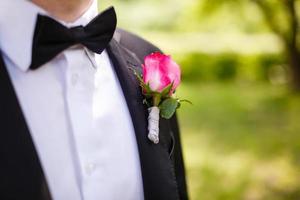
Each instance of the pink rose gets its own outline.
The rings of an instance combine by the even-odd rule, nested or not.
[[[170,56],[165,55],[158,52],[149,55],[145,57],[144,63],[143,66],[143,79],[144,83],[148,84],[149,82],[149,85],[152,91],[161,92],[170,84],[173,83],[173,86],[170,93],[171,95],[180,83],[181,72],[180,69],[179,65],[172,60]]]

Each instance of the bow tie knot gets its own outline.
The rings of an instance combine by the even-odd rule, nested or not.
[[[71,33],[75,42],[81,43],[86,37],[86,35],[85,30],[83,26],[78,26],[70,28]]]
[[[100,54],[106,47],[109,43],[113,36],[115,31],[117,22],[116,15],[114,8],[111,7],[106,10],[97,16],[89,23],[85,26],[77,26],[68,28],[51,18],[46,16],[38,15],[34,35],[32,49],[32,59],[30,69],[36,69],[49,61],[59,54],[59,53],[72,46],[78,44],[80,44],[86,47],[90,50],[96,53]]]

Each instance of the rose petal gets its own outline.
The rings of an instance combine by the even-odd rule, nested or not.
[[[181,74],[179,66],[170,58],[172,57],[159,53],[161,52],[155,52],[145,57],[145,63],[143,66],[143,79],[146,84],[149,83],[150,87],[153,91],[157,91],[160,92],[171,83],[173,82],[173,86],[171,90],[171,95],[176,88],[177,88],[180,83],[180,76]]]
[[[171,91],[173,94],[173,91],[177,88],[180,83],[181,79],[180,81],[181,72],[180,68],[178,64],[172,60],[170,56],[166,56],[168,57],[165,57],[161,64],[164,68],[165,72],[164,73],[166,77],[167,75],[169,79],[172,83],[173,81],[173,86]]]

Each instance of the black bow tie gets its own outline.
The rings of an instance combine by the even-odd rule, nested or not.
[[[83,26],[79,26],[68,28],[51,18],[46,16],[38,15],[34,35],[32,49],[32,59],[30,69],[36,69],[40,66],[46,63],[52,59],[64,50],[76,44],[80,44],[86,47],[92,51],[99,54],[104,50],[112,38],[115,31],[117,22],[116,15],[114,8],[110,7],[96,17],[88,24],[84,28]]]

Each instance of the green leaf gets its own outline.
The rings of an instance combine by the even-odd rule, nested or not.
[[[135,71],[134,72],[134,73],[139,81],[139,82],[143,82],[143,80],[142,76]]]
[[[179,100],[179,102],[185,102],[191,104],[192,105],[194,104],[190,101],[186,99],[181,99],[183,100]]]
[[[177,100],[178,103],[177,108],[178,110],[181,106],[181,105],[180,101]]]
[[[143,82],[142,75],[137,72],[133,67],[129,67],[129,69],[133,71],[134,75],[136,76],[139,81],[139,82]]]
[[[134,74],[137,78],[139,82],[141,87],[145,92],[146,94],[150,94],[151,93],[151,89],[149,84],[146,84],[143,80],[142,75],[137,72],[134,68],[130,67],[128,68],[131,70],[132,70]]]
[[[169,94],[173,86],[173,82],[171,83],[167,86],[165,87],[161,93],[161,96],[164,97],[171,96]]]
[[[162,117],[166,119],[170,119],[172,117],[176,110],[178,106],[178,102],[177,99],[172,98],[168,98],[164,100],[159,107],[160,108],[160,112],[161,116]]]
[[[145,84],[144,82],[140,82],[140,85],[142,89],[142,91],[146,98],[148,98],[152,97],[154,92],[151,90],[149,83]]]

